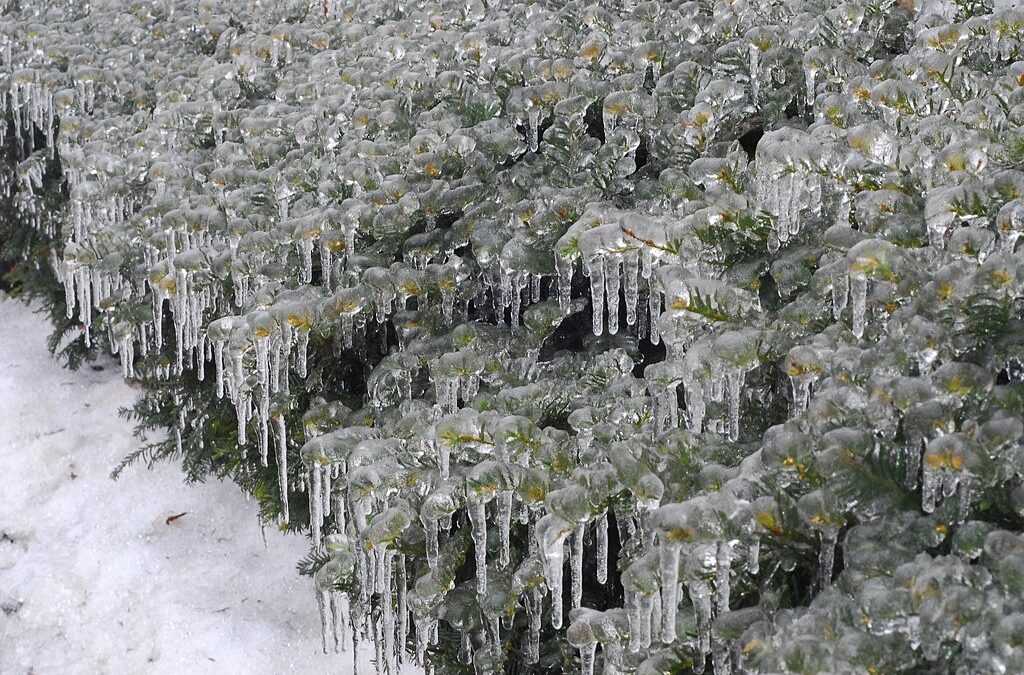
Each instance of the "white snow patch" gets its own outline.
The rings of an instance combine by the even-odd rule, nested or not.
[[[47,352],[44,340],[50,328],[45,319],[17,301],[0,300],[0,673],[223,673],[354,672],[352,654],[324,655],[320,649],[320,627],[311,581],[297,574],[295,564],[309,548],[304,538],[267,529],[265,546],[254,506],[232,483],[215,481],[187,487],[180,468],[164,463],[149,471],[143,466],[129,467],[116,482],[108,474],[126,454],[139,446],[130,424],[117,415],[139,395],[121,379],[119,366],[107,358],[98,372],[86,365],[78,373],[65,370]],[[375,671],[365,651],[361,658],[364,674]],[[167,517],[184,512],[188,514],[168,524]]]

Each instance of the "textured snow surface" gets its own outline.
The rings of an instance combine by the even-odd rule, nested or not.
[[[67,371],[51,358],[44,345],[49,328],[43,316],[12,300],[0,301],[0,673],[217,673],[354,672],[351,654],[324,656],[320,651],[320,628],[312,584],[295,572],[295,563],[308,550],[305,540],[268,529],[264,545],[253,502],[248,502],[233,484],[218,481],[187,487],[177,466],[129,467],[116,482],[108,476],[121,458],[138,446],[129,425],[116,412],[139,393],[124,383],[114,361],[101,360],[102,370]],[[362,672],[375,672],[367,655]],[[168,524],[167,518],[184,512],[188,513]]]

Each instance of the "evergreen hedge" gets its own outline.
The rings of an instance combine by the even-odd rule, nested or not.
[[[128,414],[155,439],[124,461],[180,460],[192,479],[228,475],[259,502],[263,520],[311,534],[311,552],[299,565],[315,586],[327,650],[345,642],[345,624],[374,644],[381,673],[411,659],[436,672],[775,673],[999,673],[1024,671],[1024,328],[1020,319],[1024,286],[1024,13],[1001,0],[800,0],[656,2],[360,1],[7,0],[0,22],[4,131],[0,260],[21,290],[46,298],[61,335],[78,330],[71,357],[110,347],[147,392]]]

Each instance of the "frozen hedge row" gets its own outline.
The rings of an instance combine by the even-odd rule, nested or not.
[[[2,105],[19,163],[0,177],[7,211],[60,242],[51,260],[86,338],[99,337],[150,390],[135,412],[143,426],[167,428],[169,441],[150,450],[235,479],[261,501],[265,518],[311,532],[310,572],[324,625],[324,649],[343,643],[347,622],[358,638],[374,640],[381,672],[413,660],[438,672],[584,672],[1000,673],[1024,671],[1024,264],[1024,12],[1001,0],[799,0],[656,2],[365,1],[7,0],[0,23]],[[60,219],[38,207],[47,188],[65,194]]]

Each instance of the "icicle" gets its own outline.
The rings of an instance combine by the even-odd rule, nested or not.
[[[959,483],[959,488],[957,514],[957,522],[961,523],[965,522],[970,514],[972,494],[972,477],[967,473]]]
[[[59,270],[62,266],[66,273],[66,277],[62,280],[64,285],[65,294],[66,318],[71,319],[74,315],[76,300],[74,277],[67,268],[67,266],[59,264]]]
[[[396,635],[396,619],[392,602],[394,595],[392,584],[393,571],[394,551],[388,551],[385,555],[382,567],[384,568],[383,574],[384,578],[382,586],[378,590],[381,598],[382,614],[382,630],[384,634],[384,664],[388,673],[396,673],[397,669],[395,661],[396,655],[395,639]]]
[[[218,341],[214,348],[216,375],[216,392],[217,398],[222,399],[224,396],[224,371],[223,356],[225,343]]]
[[[421,667],[425,665],[425,657],[429,642],[431,631],[431,621],[426,618],[422,618],[414,615],[414,626],[416,634],[416,661]]]
[[[668,644],[676,641],[676,620],[678,601],[680,553],[681,547],[679,543],[665,541],[666,536],[662,534],[662,540],[659,547],[659,554],[661,585],[662,613],[662,642]]]
[[[426,537],[426,549],[428,565],[431,570],[435,567],[439,554],[439,528],[437,519],[421,517]]]
[[[715,587],[716,599],[716,613],[721,614],[729,611],[731,592],[731,564],[733,553],[733,543],[728,541],[720,541],[717,546]]]
[[[688,582],[688,588],[694,611],[698,635],[698,658],[699,666],[695,662],[694,671],[699,672],[703,671],[704,657],[711,651],[711,627],[712,605],[709,585],[701,578],[690,578]]]
[[[442,303],[442,312],[446,325],[451,325],[453,316],[455,295],[452,291],[444,287],[441,287]]]
[[[525,659],[527,663],[534,664],[539,661],[539,649],[542,614],[542,595],[540,589],[535,587],[529,591],[529,622],[528,635]]]
[[[528,112],[528,136],[530,151],[536,153],[539,146],[539,128],[541,113],[540,109],[534,105]]]
[[[375,301],[375,319],[378,324],[384,324],[392,310],[392,303],[394,298],[382,292],[377,294]]]
[[[604,321],[604,306],[605,290],[604,267],[600,258],[593,258],[588,264],[590,279],[592,311],[592,328],[594,335],[599,336],[603,333]]]
[[[844,273],[837,273],[832,275],[832,304],[833,318],[838,320],[846,306],[848,301],[849,291],[849,276]]]
[[[257,446],[260,458],[260,465],[264,468],[268,466],[269,440],[269,427],[266,421],[264,399],[261,398],[259,409],[260,415],[260,423],[258,427]]]
[[[593,675],[596,656],[597,641],[592,641],[585,646],[580,648],[581,671],[582,675]]]
[[[487,589],[487,571],[486,567],[487,555],[486,547],[487,539],[486,504],[481,500],[470,493],[467,497],[467,509],[472,529],[472,537],[474,542],[477,580],[477,592],[480,597],[485,596]]]
[[[281,349],[282,345],[279,341],[275,341],[271,355],[270,372],[270,391],[275,392],[280,391],[281,369]]]
[[[510,275],[511,281],[510,295],[511,299],[510,324],[514,333],[520,324],[521,319],[522,299],[522,289],[520,285],[520,275]]]
[[[942,480],[941,470],[936,468],[925,462],[922,468],[922,479],[921,483],[922,495],[922,508],[925,513],[932,513],[935,508]]]
[[[307,370],[307,351],[309,339],[309,331],[305,330],[298,330],[297,343],[298,351],[296,361],[296,372],[299,377],[306,378]]]
[[[288,474],[287,451],[287,440],[285,422],[284,416],[280,414],[274,417],[277,439],[277,458],[278,478],[282,509],[281,517],[283,524],[288,525],[290,518],[288,496]]]
[[[373,642],[375,654],[375,661],[378,671],[382,672],[386,671],[387,666],[385,653],[384,624],[384,618],[378,611],[374,611],[370,619],[371,625],[373,632]],[[375,610],[380,605],[379,601],[372,602]]]
[[[479,385],[480,381],[478,375],[471,373],[462,378],[461,382],[462,396],[465,401],[470,401],[475,398],[479,390]]]
[[[660,590],[655,590],[648,599],[650,622],[650,628],[646,637],[646,642],[645,647],[649,648],[656,637],[661,635],[663,628],[662,600]]]
[[[459,654],[459,662],[464,665],[470,665],[473,660],[473,651],[470,633],[467,631],[461,633],[461,640]]]
[[[850,220],[852,201],[848,190],[844,188],[841,189],[840,203],[837,210],[836,224],[847,227],[851,226]]]
[[[344,348],[349,349],[353,348],[354,326],[354,316],[350,313],[343,313],[341,316],[341,324],[343,343]]]
[[[309,493],[309,500],[310,522],[312,541],[314,549],[319,549],[321,542],[321,530],[323,522],[323,493],[322,473],[318,464],[315,463],[310,466],[308,470],[311,482]]]
[[[740,411],[740,401],[745,375],[742,369],[734,368],[726,371],[726,386],[728,394],[729,412],[728,437],[730,441],[734,441],[738,439],[739,433]]]
[[[330,591],[330,605],[334,646],[334,653],[340,653],[344,648],[344,641],[347,633],[347,629],[344,612],[340,608],[343,593],[335,591]]]
[[[552,607],[551,612],[551,622],[553,628],[558,629],[562,627],[562,596],[564,552],[564,542],[569,532],[565,527],[565,522],[558,518],[549,514],[543,517],[537,526],[536,537],[542,562],[544,566],[546,584],[551,594]]]
[[[746,568],[748,573],[752,575],[758,574],[760,568],[759,561],[761,541],[759,537],[753,537],[748,546],[748,555]]]
[[[831,585],[834,564],[834,558],[838,537],[838,529],[830,528],[825,528],[820,531],[821,547],[819,555],[819,590]]]
[[[206,362],[208,351],[207,345],[209,345],[204,334],[197,338],[198,342],[195,352],[195,357],[197,377],[200,382],[205,382]],[[200,321],[196,319],[195,324],[197,331]]]
[[[436,379],[434,383],[437,402],[442,411],[449,414],[454,413],[458,410],[459,389],[461,380],[458,376],[453,377],[441,377]],[[442,474],[446,473],[446,468],[442,468]]]
[[[382,543],[377,545],[368,552],[368,556],[372,561],[372,571],[370,578],[372,584],[369,590],[371,598],[375,594],[379,595],[385,593],[385,586],[388,582],[387,571],[387,560],[389,553],[386,543]]]
[[[602,106],[602,118],[604,138],[610,138],[615,126],[616,115],[612,112],[610,112],[606,106]]]
[[[639,256],[636,250],[623,255],[623,286],[627,325],[634,326],[637,320],[637,311],[639,300],[639,287],[638,274]]]
[[[246,426],[248,419],[248,415],[246,409],[246,404],[249,400],[248,397],[239,392],[236,404],[237,429],[238,443],[242,448],[243,454],[243,459],[245,459],[247,446],[246,435]]]
[[[730,648],[729,644],[720,640],[714,640],[712,646],[712,662],[715,675],[731,675],[732,671],[732,666]]]
[[[442,480],[448,480],[450,473],[450,448],[444,444],[440,444],[437,449],[438,453],[438,465],[440,476]]]
[[[850,273],[849,278],[850,298],[852,317],[852,333],[859,339],[862,337],[865,329],[866,311],[867,277],[862,273]]]
[[[509,491],[503,491],[498,494],[497,499],[499,533],[500,537],[500,547],[499,568],[504,569],[510,564],[510,531],[512,515],[513,499],[513,492]]]
[[[330,631],[329,602],[329,591],[321,589],[317,586],[316,591],[318,608],[321,624],[321,628],[322,650],[324,654],[328,654],[328,635]]]
[[[633,516],[626,514],[619,510],[615,510],[615,514],[618,533],[621,546],[626,546],[636,533],[637,529]]]
[[[642,596],[639,600],[640,610],[639,633],[639,642],[641,649],[646,649],[650,647],[652,640],[652,629],[654,608],[659,598],[653,593],[648,595]]]
[[[804,181],[798,179],[796,172],[789,172],[784,179],[787,185],[783,193],[782,211],[777,229],[780,241],[784,243],[799,233],[800,225],[800,212],[807,187]]]
[[[558,300],[560,309],[565,313],[570,309],[571,301],[571,287],[573,272],[573,259],[556,253],[555,258],[555,265],[557,276]]]
[[[241,388],[244,381],[243,352],[235,350],[232,354],[233,367],[232,378],[230,389],[233,399],[241,399]]]
[[[794,416],[807,409],[810,401],[811,389],[813,382],[813,377],[802,376],[790,377],[791,381],[793,398],[793,414]]]
[[[120,340],[118,349],[122,367],[122,373],[124,378],[129,379],[134,377],[134,371],[133,367],[134,357],[134,342],[130,336]]]
[[[608,534],[608,516],[606,511],[597,519],[596,526],[596,541],[597,581],[602,584],[607,583],[608,569],[609,543]]]
[[[408,640],[409,614],[407,595],[407,572],[405,554],[397,554],[397,584],[398,606],[398,663],[406,663],[406,645]]]
[[[760,48],[753,43],[748,46],[748,70],[751,94],[752,99],[755,105],[759,105],[760,95],[760,77],[761,77],[759,65],[760,53]]]
[[[663,300],[661,291],[657,289],[653,281],[649,283],[648,308],[648,326],[649,338],[652,344],[657,345],[660,341],[660,329],[658,324],[658,320],[661,315]]]
[[[942,471],[942,494],[944,498],[950,497],[956,492],[960,480],[959,476],[950,474],[946,471]]]
[[[921,465],[923,445],[923,439],[920,434],[912,431],[907,431],[906,454],[906,477],[905,482],[907,487],[912,490],[916,490],[918,486],[919,477],[921,470]]]
[[[700,433],[703,427],[706,408],[705,397],[705,388],[702,382],[696,379],[684,380],[684,389],[688,421],[687,426],[689,430],[694,433]]]
[[[353,675],[360,675],[362,670],[361,665],[363,660],[360,654],[360,634],[364,629],[356,623],[356,615],[352,614],[351,621],[353,627],[352,640]]]
[[[815,87],[815,82],[818,69],[815,65],[804,65],[805,85],[805,105],[808,110],[813,107],[816,92]]]
[[[349,515],[348,510],[349,506],[346,491],[342,490],[337,490],[332,492],[333,511],[335,515],[335,532],[344,534],[347,530]],[[338,464],[340,471],[339,476],[347,473],[346,462],[341,462]]]
[[[325,288],[331,288],[332,272],[332,252],[329,245],[325,239],[321,239],[319,248],[320,252],[321,265],[322,283]]]
[[[604,257],[605,268],[606,302],[608,310],[608,333],[612,335],[618,333],[619,321],[619,296],[621,281],[620,270],[621,258],[617,255],[611,254]]]
[[[626,611],[629,631],[629,637],[627,645],[627,649],[631,652],[636,653],[640,652],[642,648],[642,630],[641,626],[643,609],[641,597],[639,592],[631,591],[626,591],[624,607]]]
[[[583,547],[584,541],[585,525],[578,525],[575,529],[571,538],[570,557],[571,581],[571,589],[572,607],[577,608],[581,606],[583,585]]]
[[[322,497],[323,503],[322,507],[323,511],[323,517],[325,518],[331,515],[331,503],[333,470],[335,465],[331,464],[322,468],[323,476],[323,488]]]

